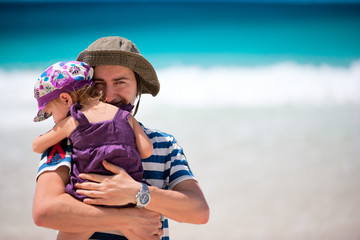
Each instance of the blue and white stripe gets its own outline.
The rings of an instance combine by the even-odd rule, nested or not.
[[[187,161],[182,149],[178,144],[175,138],[171,135],[162,132],[157,130],[148,129],[143,127],[145,132],[153,144],[153,154],[151,157],[142,160],[143,162],[144,174],[143,179],[153,186],[165,189],[171,189],[178,183],[187,179],[195,179],[190,169]]]
[[[54,171],[58,168],[62,166],[67,166],[70,170],[71,168],[71,163],[72,149],[70,141],[67,139],[62,140],[62,141],[66,141],[66,149],[64,149],[65,154],[65,158],[61,158],[59,154],[57,153],[56,152],[50,162],[48,162],[48,157],[49,153],[52,149],[50,148],[44,152],[41,156],[41,158],[39,164],[38,173],[37,171],[36,180],[43,172],[48,171]]]
[[[178,144],[176,140],[173,136],[158,130],[148,129],[141,125],[152,143],[153,143],[153,155],[146,159],[142,159],[144,171],[143,179],[148,183],[153,186],[164,189],[172,189],[176,185],[181,182],[188,179],[194,179],[194,178],[182,149]],[[169,232],[168,219],[164,217],[163,224],[163,229],[164,233],[161,240],[169,240]]]

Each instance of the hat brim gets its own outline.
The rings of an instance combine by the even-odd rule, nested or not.
[[[114,50],[103,50],[95,51],[83,50],[77,58],[77,61],[82,61],[88,64],[93,67],[103,65],[120,65],[128,68],[135,72],[140,76],[142,83],[141,90],[142,88],[142,94],[150,93],[153,97],[157,95],[160,89],[160,84],[158,80],[157,75],[152,65],[143,57],[139,54],[124,51]]]
[[[52,116],[52,114],[48,114],[44,109],[45,108],[41,108],[41,110],[40,108],[37,114],[34,118],[33,121],[35,122],[39,122],[45,120],[50,117]]]

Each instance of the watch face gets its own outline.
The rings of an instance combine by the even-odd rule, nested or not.
[[[149,197],[148,193],[145,193],[141,194],[139,199],[141,204],[147,204],[149,201]]]

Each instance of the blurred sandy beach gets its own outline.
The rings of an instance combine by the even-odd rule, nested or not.
[[[172,132],[178,139],[180,144],[184,149],[195,175],[202,186],[211,208],[211,217],[208,224],[200,226],[170,222],[172,239],[298,239],[358,239],[360,235],[360,213],[358,207],[360,203],[360,181],[358,174],[360,167],[360,106],[339,107],[301,107],[254,109],[214,109],[210,110],[192,109],[156,109],[157,117],[148,111],[138,116],[140,121],[154,127],[160,126],[165,131]],[[31,141],[40,129],[19,128],[9,131],[1,129],[1,144],[3,148],[3,157],[0,163],[2,195],[0,199],[3,204],[0,220],[0,239],[44,239],[53,239],[55,231],[38,228],[31,221],[31,206],[35,183],[34,179],[38,155],[31,152]]]
[[[184,149],[191,168],[202,188],[210,206],[211,213],[209,223],[201,226],[170,222],[170,235],[172,240],[198,239],[203,240],[351,240],[360,239],[360,39],[360,1],[312,0],[231,1],[124,1],[4,1],[0,0],[0,74],[1,92],[0,144],[2,148],[0,162],[0,210],[0,240],[40,240],[55,239],[56,231],[37,227],[32,220],[32,203],[35,187],[35,176],[40,155],[32,152],[31,144],[34,137],[50,129],[53,124],[51,120],[41,123],[32,122],[37,107],[33,95],[33,86],[40,73],[57,61],[75,59],[78,53],[99,37],[119,35],[134,41],[141,52],[156,68],[162,88],[157,97],[143,96],[136,119],[146,126],[173,134]]]

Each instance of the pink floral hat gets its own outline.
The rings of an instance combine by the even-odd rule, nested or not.
[[[54,64],[47,69],[40,77],[37,81],[34,88],[34,96],[37,100],[38,104],[38,112],[34,119],[35,123],[47,119],[52,115],[45,112],[44,109],[49,102],[59,97],[61,93],[66,92],[71,92],[79,89],[87,85],[93,85],[92,76],[93,78],[93,69],[87,64],[83,62],[71,61],[62,61]]]

